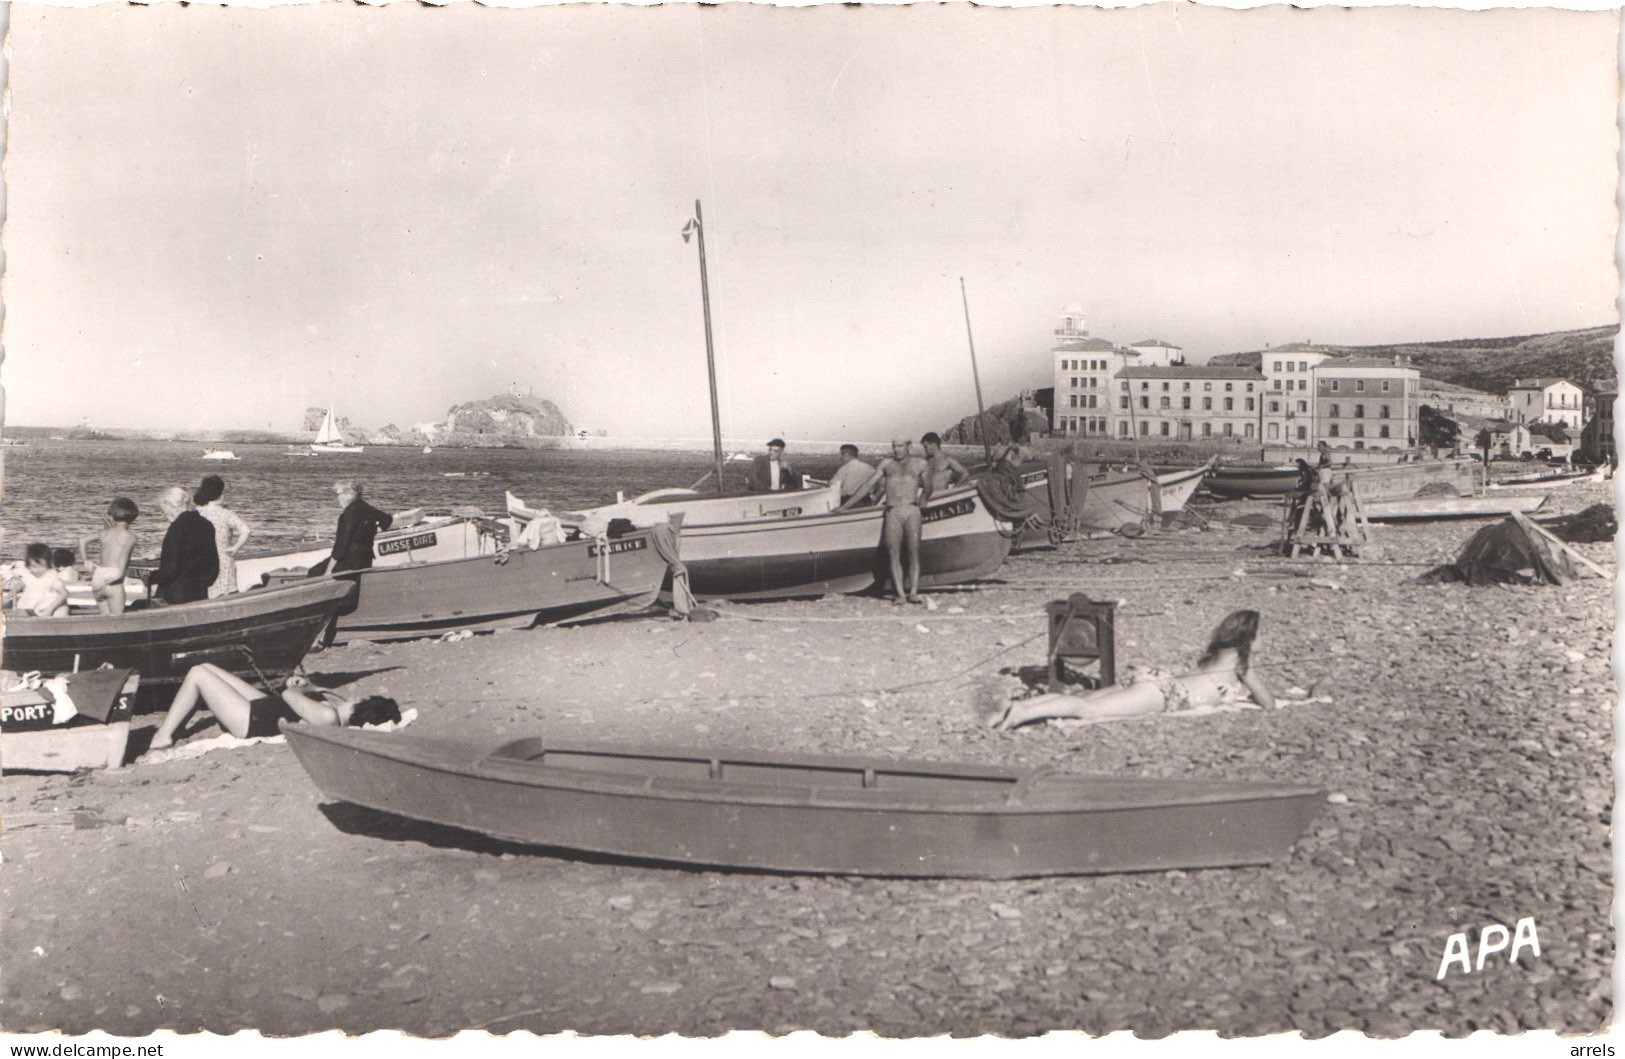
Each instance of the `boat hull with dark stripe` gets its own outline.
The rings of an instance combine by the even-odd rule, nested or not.
[[[835,513],[772,519],[757,519],[682,528],[681,551],[693,594],[700,599],[766,600],[863,591],[889,580],[889,562],[882,542],[884,509],[873,507]],[[993,574],[1008,557],[1012,541],[1011,530],[993,517],[974,488],[960,488],[933,499],[923,506],[920,586],[926,588],[955,584]]]
[[[194,603],[135,610],[119,615],[94,615],[48,618],[7,616],[0,648],[0,663],[12,671],[69,672],[108,665],[139,671],[143,701],[174,690],[191,666],[208,661],[256,683],[260,676],[277,683],[298,666],[344,601],[356,591],[349,583],[325,581],[252,591]]]
[[[380,733],[284,724],[290,747],[326,798],[524,844],[672,863],[789,872],[914,877],[1014,877],[1219,867],[1268,863],[1285,854],[1321,807],[1325,793],[1312,787],[1268,783],[1095,777],[1007,767],[722,751],[555,744],[527,738],[493,746],[403,733]]]
[[[331,641],[408,639],[460,630],[476,631],[582,619],[652,604],[668,569],[646,530],[609,541],[607,561],[599,552],[606,544],[589,538],[535,549],[513,549],[502,562],[495,555],[374,568],[335,575],[338,580],[358,586],[354,599],[340,608]]]

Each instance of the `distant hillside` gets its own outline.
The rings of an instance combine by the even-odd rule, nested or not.
[[[1389,358],[1397,355],[1407,357],[1423,376],[1487,392],[1504,393],[1518,378],[1559,377],[1571,380],[1591,394],[1618,386],[1613,351],[1619,328],[1617,324],[1606,327],[1504,338],[1470,339],[1358,347],[1319,345],[1313,347],[1337,355]],[[1214,355],[1208,363],[1257,367],[1266,351]]]

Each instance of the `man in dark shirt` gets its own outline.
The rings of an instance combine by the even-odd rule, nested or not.
[[[181,604],[207,599],[208,590],[220,571],[213,524],[191,507],[185,490],[171,485],[159,494],[158,503],[169,523],[161,550],[159,568],[148,577],[149,585],[156,589],[159,598],[170,604]]]
[[[378,530],[390,528],[392,516],[373,507],[364,501],[361,483],[350,480],[341,480],[334,483],[334,491],[342,511],[338,524],[333,548],[330,559],[332,573],[371,568],[374,560],[373,543]]]
[[[797,491],[803,486],[800,475],[793,471],[783,457],[785,442],[781,439],[775,438],[768,442],[766,454],[754,457],[749,477],[749,488],[751,492]]]

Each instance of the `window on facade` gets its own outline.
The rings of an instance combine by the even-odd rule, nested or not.
[[[1246,385],[1246,393],[1254,393],[1254,383],[1248,382]]]
[[[1167,381],[1163,381],[1161,384],[1161,390],[1164,392],[1168,392],[1170,389],[1170,383]]]
[[[1330,437],[1338,437],[1340,431],[1339,424],[1335,423],[1329,424],[1328,433]]]
[[[1119,437],[1128,437],[1130,428],[1128,422],[1124,421],[1120,421],[1119,426]]]
[[[1280,409],[1280,402],[1273,400],[1269,402],[1269,411],[1272,413],[1279,413]]]
[[[1141,390],[1144,391],[1149,389],[1149,381],[1141,381]]]
[[[1126,395],[1120,396],[1120,408],[1124,410],[1129,410],[1131,403],[1131,398]]]
[[[1233,383],[1227,381],[1224,386],[1225,392],[1233,392]]]
[[[1279,424],[1272,422],[1267,425],[1267,439],[1273,441],[1279,439]]]
[[[1307,390],[1308,386],[1308,380],[1299,380],[1298,390]]]
[[[1191,385],[1189,381],[1182,382],[1182,391],[1189,392],[1191,388]]]
[[[1165,420],[1160,423],[1160,432],[1161,436],[1166,437],[1170,436],[1170,432],[1171,424]]]
[[[1159,399],[1159,409],[1168,409],[1170,406],[1170,399],[1168,396],[1164,396]]]
[[[1245,399],[1245,410],[1250,412],[1255,410],[1255,400],[1252,396]]]
[[[1294,371],[1294,366],[1292,362],[1288,361],[1285,365],[1285,371],[1289,373]]]
[[[1078,394],[1071,394],[1069,397],[1069,407],[1078,408]]]
[[[1274,379],[1272,382],[1272,389],[1277,390],[1282,390],[1282,380],[1278,379]]]
[[[1233,424],[1229,422],[1225,422],[1223,425],[1223,433],[1225,437],[1233,437]]]
[[[1328,406],[1328,416],[1335,418],[1340,416],[1340,405],[1333,403]]]
[[[1251,422],[1244,425],[1244,436],[1249,439],[1254,438],[1254,426]]]
[[[1309,368],[1307,361],[1299,361],[1299,372],[1307,372]]]
[[[1148,396],[1140,396],[1140,408],[1143,410],[1149,410],[1150,406]]]
[[[1364,418],[1364,404],[1356,404],[1354,407],[1354,418]]]
[[[1272,372],[1278,373],[1282,371],[1282,362],[1277,360],[1277,361],[1272,362]]]
[[[1340,391],[1340,385],[1338,380],[1334,379],[1330,381],[1330,391],[1335,393]]]
[[[1385,439],[1390,437],[1390,429],[1388,425],[1384,425],[1379,428],[1379,433],[1380,437]]]
[[[1149,435],[1149,424],[1146,420],[1139,423],[1139,432],[1142,437]]]
[[[1224,400],[1224,411],[1234,411],[1234,399],[1230,397],[1226,397]]]
[[[1355,380],[1355,386],[1356,392],[1364,392],[1365,388],[1365,384],[1364,380]]]
[[[1381,388],[1382,392],[1386,393],[1390,391],[1390,380],[1383,380],[1381,383]]]
[[[1354,436],[1358,438],[1362,438],[1365,436],[1364,431],[1364,424],[1356,424],[1354,427]]]
[[[1181,398],[1182,404],[1181,406],[1183,410],[1191,410],[1191,398],[1187,396]]]
[[[1307,427],[1301,425],[1296,428],[1296,439],[1302,441],[1307,439]]]
[[[1300,399],[1297,403],[1297,411],[1301,413],[1306,413],[1308,410],[1308,402]]]
[[[1379,418],[1386,419],[1390,418],[1390,406],[1386,404],[1380,406],[1379,413]]]
[[[1212,410],[1212,398],[1204,396],[1202,399],[1203,403],[1203,410]]]
[[[1204,391],[1211,391],[1213,387],[1211,382],[1204,382]]]

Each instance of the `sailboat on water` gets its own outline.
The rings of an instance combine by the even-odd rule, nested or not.
[[[308,449],[312,454],[354,454],[364,452],[363,447],[347,444],[346,440],[337,425],[332,407],[330,406],[313,442]]]

